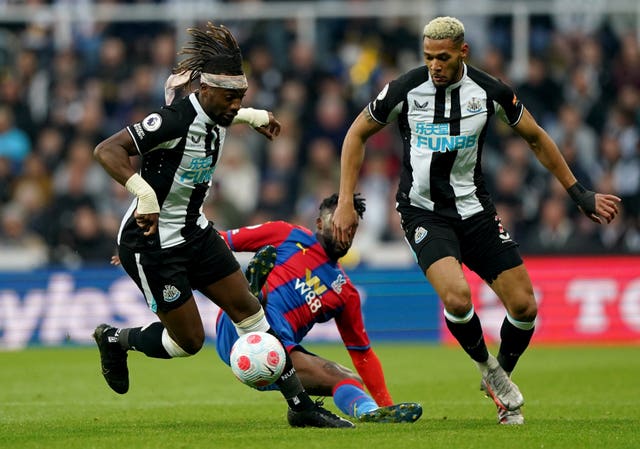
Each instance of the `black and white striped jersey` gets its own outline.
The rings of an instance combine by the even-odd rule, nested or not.
[[[451,217],[464,219],[484,210],[494,210],[493,205],[485,185],[481,168],[481,153],[490,117],[496,113],[511,126],[515,126],[521,118],[524,109],[511,88],[488,74],[465,64],[462,79],[446,87],[436,87],[431,80],[426,66],[413,69],[386,85],[375,100],[369,103],[368,110],[372,118],[384,125],[397,119],[403,142],[403,161],[397,200],[399,204],[408,204]]]
[[[212,176],[220,157],[226,129],[216,124],[203,110],[198,100],[196,92],[183,99],[148,115],[140,122],[130,125],[126,128],[132,137],[141,156],[141,175],[154,189],[161,209],[159,217],[158,233],[145,238],[133,219],[133,213],[137,205],[137,199],[134,199],[123,219],[118,237],[118,243],[136,250],[173,247],[187,241],[210,225],[202,210],[203,203],[211,185]]]

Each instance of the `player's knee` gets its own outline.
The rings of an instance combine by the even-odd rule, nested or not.
[[[238,322],[233,322],[239,335],[257,331],[265,332],[269,330],[270,326],[267,320],[263,309],[259,307],[258,311],[251,315]]]
[[[201,350],[204,344],[205,339],[204,330],[199,330],[191,333],[183,344],[184,344],[184,350],[191,355],[195,354]]]
[[[524,322],[530,322],[536,319],[538,309],[535,300],[530,300],[521,302],[509,308],[509,314],[516,320]]]
[[[455,316],[464,316],[470,311],[472,307],[472,303],[470,297],[465,295],[455,294],[447,294],[442,300],[444,304],[446,311]]]
[[[184,344],[184,348],[183,348],[189,355],[193,355],[200,351],[202,348],[204,344],[204,338],[191,338]]]
[[[471,292],[467,285],[463,283],[459,283],[459,284],[452,286],[442,293],[440,297],[446,310],[451,314],[455,316],[464,316],[472,309]]]
[[[257,298],[247,291],[245,295],[244,293],[237,301],[232,302],[224,308],[225,311],[234,322],[241,322],[259,313],[262,309],[261,305]]]
[[[164,347],[172,357],[186,357],[197,354],[203,346],[205,338],[204,330],[196,330],[186,335],[182,335],[179,339],[175,340],[168,335],[168,333],[163,333],[163,338],[162,342]]]

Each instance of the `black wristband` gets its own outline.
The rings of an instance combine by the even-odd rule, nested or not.
[[[596,213],[595,204],[595,192],[586,189],[578,182],[577,182],[567,189],[567,191],[572,200],[577,204],[584,214],[590,217],[591,215]]]

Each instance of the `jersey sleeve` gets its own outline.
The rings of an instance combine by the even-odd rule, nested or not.
[[[368,104],[367,108],[372,118],[381,124],[385,125],[397,119],[398,115],[402,112],[405,105],[407,96],[409,91],[429,79],[427,66],[422,66],[409,71],[385,85],[376,98]]]
[[[155,149],[171,146],[174,141],[183,137],[187,130],[183,127],[184,120],[181,120],[180,113],[174,107],[165,107],[157,111],[151,113],[139,122],[130,125],[126,128],[133,139],[137,149],[140,154],[144,154]]]
[[[374,120],[384,125],[389,123],[396,119],[403,106],[405,95],[400,92],[400,83],[396,80],[395,80],[385,85],[376,98],[368,104],[368,111]]]
[[[367,389],[379,406],[387,406],[392,404],[392,400],[387,388],[381,364],[377,356],[370,346],[370,341],[365,329],[362,314],[360,296],[354,285],[349,280],[343,287],[341,294],[344,300],[345,306],[340,315],[335,317],[336,325],[356,369]]]
[[[496,103],[496,111],[498,116],[511,127],[516,126],[519,122],[522,116],[524,109],[524,107],[517,97],[514,91],[510,87],[499,80],[496,83],[494,103]]]
[[[233,252],[254,252],[267,245],[279,246],[296,226],[282,221],[275,221],[273,222],[267,222],[259,225],[243,227],[225,231],[220,231],[220,234]]]
[[[334,318],[339,332],[346,348],[350,350],[367,350],[370,346],[370,341],[365,329],[362,313],[359,292],[349,280],[342,288],[340,294],[344,307],[339,315]]]

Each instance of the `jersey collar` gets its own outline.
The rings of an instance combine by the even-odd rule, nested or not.
[[[195,92],[194,92],[189,95],[189,99],[194,108],[199,116],[202,116],[205,123],[211,124],[215,124],[215,121],[209,117],[202,107],[198,99],[197,93]]]
[[[467,75],[467,66],[463,61],[463,72],[461,78],[456,82],[448,86],[447,85],[447,90],[453,89],[458,87],[464,82]]]

